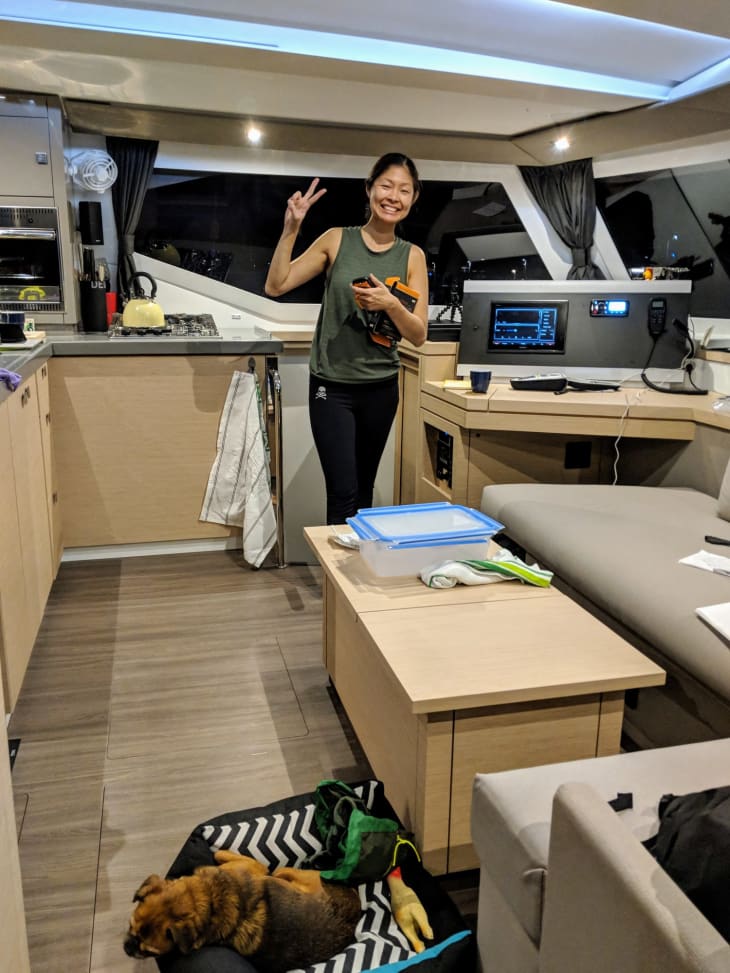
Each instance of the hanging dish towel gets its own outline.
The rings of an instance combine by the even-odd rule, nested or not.
[[[507,550],[503,550],[496,553],[491,560],[452,560],[424,569],[420,576],[423,582],[430,587],[439,588],[450,588],[459,583],[470,585],[478,585],[513,579],[517,579],[527,583],[542,587],[548,587],[553,577],[553,572],[541,569],[536,565],[530,566]]]
[[[243,539],[243,554],[246,561],[255,567],[259,567],[276,541],[276,518],[273,507],[270,485],[270,472],[266,456],[263,417],[256,379],[253,373],[234,372],[220,421],[217,442],[217,455],[211,470],[201,513],[199,520],[242,527]]]

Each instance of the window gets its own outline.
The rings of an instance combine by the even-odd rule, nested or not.
[[[715,317],[726,316],[730,298],[730,162],[723,162],[596,179],[597,204],[627,269],[650,267],[684,269],[686,277],[694,281],[689,310],[694,316]]]
[[[136,235],[137,250],[257,294],[262,294],[269,263],[281,230],[287,199],[293,192],[307,188],[311,177],[234,174],[184,173],[156,170],[145,200]],[[420,197],[402,228],[403,236],[426,252],[430,283],[429,302],[435,306],[460,302],[464,279],[550,279],[501,183],[426,182]],[[309,212],[295,250],[298,254],[332,225],[358,225],[364,222],[366,199],[363,179],[329,177],[321,181],[328,191]],[[322,277],[284,296],[283,300],[319,304],[323,286]]]

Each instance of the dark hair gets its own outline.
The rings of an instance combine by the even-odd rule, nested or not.
[[[374,164],[369,175],[366,180],[365,187],[368,193],[377,179],[388,169],[393,166],[403,167],[409,172],[414,186],[414,196],[420,195],[421,189],[421,185],[418,171],[414,162],[407,156],[401,153],[392,152],[381,156]]]

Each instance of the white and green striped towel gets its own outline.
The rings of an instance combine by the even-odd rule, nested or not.
[[[435,588],[452,588],[458,583],[470,585],[486,584],[500,581],[516,579],[526,583],[542,587],[548,587],[553,577],[553,572],[540,569],[536,564],[531,566],[505,549],[497,552],[491,560],[452,560],[424,569],[420,575],[421,579],[427,586]]]

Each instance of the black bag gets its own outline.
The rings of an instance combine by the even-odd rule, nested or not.
[[[659,829],[655,836],[644,842],[645,846],[680,888],[724,938],[730,940],[730,909],[727,904],[730,894],[730,785],[680,796],[664,795],[659,804]]]

